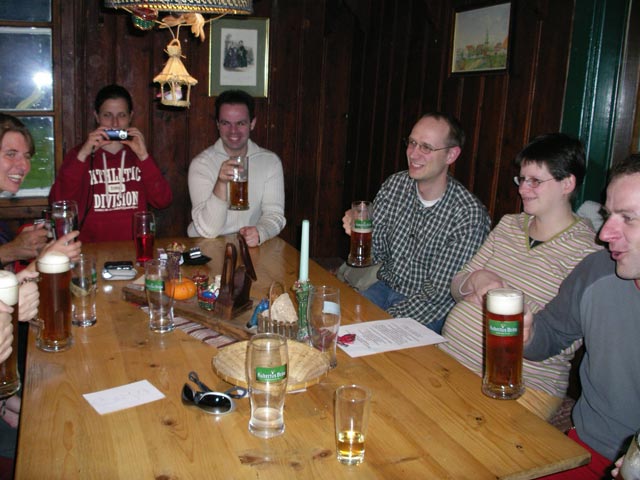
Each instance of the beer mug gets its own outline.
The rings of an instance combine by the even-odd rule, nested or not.
[[[71,328],[71,296],[70,292],[71,274],[70,261],[68,257],[58,252],[49,252],[37,260],[37,268],[40,273],[39,291],[40,299],[39,309],[40,317],[40,327],[36,339],[36,346],[42,350],[50,352],[64,351],[71,347],[73,340]]]
[[[238,156],[231,159],[235,162],[233,178],[229,183],[229,210],[245,210],[249,209],[248,192],[248,156]]]
[[[78,207],[77,202],[70,200],[60,200],[52,203],[51,210],[51,214],[54,227],[54,238],[58,239],[74,230],[78,230]]]
[[[19,390],[21,385],[20,378],[17,368],[18,344],[18,295],[19,286],[17,278],[14,274],[8,271],[0,270],[0,300],[8,306],[13,306],[12,318],[13,332],[12,353],[4,362],[0,363],[0,399],[5,399],[13,395]]]
[[[359,267],[371,266],[372,262],[371,248],[372,246],[372,232],[373,228],[372,219],[372,206],[370,201],[356,201],[352,203],[351,213],[352,217],[350,244],[350,251],[347,262],[350,266]]]
[[[520,290],[508,288],[491,289],[486,293],[485,308],[485,370],[482,386],[482,390],[485,395],[498,399],[516,399],[524,393],[524,386],[522,378],[523,348],[523,324],[524,294]]]

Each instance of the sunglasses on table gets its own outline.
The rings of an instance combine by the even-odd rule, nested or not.
[[[235,402],[232,400],[242,398],[247,395],[247,390],[241,387],[235,386],[224,392],[217,392],[213,391],[202,382],[200,380],[196,372],[189,372],[189,379],[199,387],[202,391],[196,391],[187,383],[184,384],[182,391],[182,399],[183,403],[194,405],[208,413],[216,415],[223,415],[231,412],[235,410]]]

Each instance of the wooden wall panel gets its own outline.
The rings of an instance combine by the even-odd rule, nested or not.
[[[341,228],[341,215],[353,199],[373,199],[382,182],[392,173],[406,168],[405,149],[401,142],[422,112],[442,109],[459,117],[470,139],[452,173],[486,203],[494,219],[521,208],[512,181],[514,155],[532,135],[559,128],[574,5],[573,0],[514,0],[510,68],[505,74],[455,76],[449,75],[450,47],[455,9],[487,4],[477,0],[298,0],[255,0],[254,16],[270,18],[270,80],[268,98],[256,100],[257,125],[251,138],[282,156],[285,177],[287,226],[280,236],[297,246],[301,219],[311,219],[311,256],[346,256],[348,241]],[[214,98],[208,96],[209,39],[203,44],[184,29],[180,35],[186,68],[200,81],[191,93],[192,107],[187,110],[164,107],[154,97],[158,88],[151,81],[166,62],[165,47],[171,37],[166,30],[135,31],[126,12],[103,8],[101,1],[68,0],[58,2],[61,31],[61,67],[63,121],[61,131],[64,150],[84,140],[94,126],[92,101],[98,89],[107,83],[120,82],[134,94],[136,125],[142,129],[157,161],[169,179],[174,192],[174,204],[159,214],[160,235],[184,235],[191,216],[186,176],[191,159],[218,138],[214,120]]]

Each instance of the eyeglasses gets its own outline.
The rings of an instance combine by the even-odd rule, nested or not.
[[[545,180],[541,180],[534,177],[527,178],[522,176],[515,176],[513,179],[515,184],[518,186],[525,184],[529,187],[533,189],[538,188],[541,184],[550,181],[555,179],[553,178]]]
[[[208,413],[216,415],[223,415],[231,412],[235,410],[234,398],[238,399],[246,396],[247,390],[241,387],[235,386],[224,392],[225,393],[213,391],[200,381],[196,372],[189,372],[189,379],[198,385],[202,391],[195,391],[189,384],[185,383],[182,390],[182,397],[183,403],[193,404]]]
[[[419,143],[414,140],[410,138],[403,139],[404,145],[408,148],[410,147],[414,149],[418,148],[421,153],[428,155],[434,152],[451,148],[458,146],[456,145],[452,145],[439,148],[435,148],[427,144],[423,143]]]

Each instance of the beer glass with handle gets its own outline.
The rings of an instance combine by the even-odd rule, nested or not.
[[[78,207],[77,202],[70,200],[62,200],[51,203],[51,214],[54,226],[54,238],[58,239],[74,230],[78,230]]]
[[[0,300],[8,306],[13,306],[12,318],[13,332],[12,353],[4,362],[0,363],[0,400],[5,399],[13,395],[19,390],[21,385],[20,378],[17,368],[18,344],[18,295],[19,286],[17,278],[14,274],[8,271],[0,270]]]
[[[288,379],[288,351],[286,337],[273,333],[263,333],[254,335],[248,343],[246,355],[246,373],[250,396],[251,414],[249,425],[249,430],[253,435],[263,438],[270,438],[284,433],[285,426],[283,412]]]
[[[42,350],[52,352],[64,351],[71,347],[73,340],[71,326],[71,297],[70,290],[71,274],[70,259],[65,255],[58,252],[49,252],[37,260],[37,268],[40,273],[40,280],[38,285],[40,298],[39,311],[40,317],[40,327],[36,339],[36,346]]]
[[[372,244],[372,232],[373,228],[372,221],[372,204],[368,201],[356,201],[352,203],[351,213],[352,217],[350,243],[350,250],[347,262],[350,266],[359,267],[371,266],[372,262],[371,248]]]
[[[483,379],[482,390],[485,395],[498,399],[516,399],[524,393],[524,386],[522,378],[523,348],[523,321],[524,295],[522,291],[510,288],[500,288],[487,291],[485,302],[485,371]]]
[[[235,162],[233,178],[229,183],[229,210],[245,210],[249,209],[248,192],[248,175],[249,171],[248,166],[248,156],[239,156],[231,158]]]

